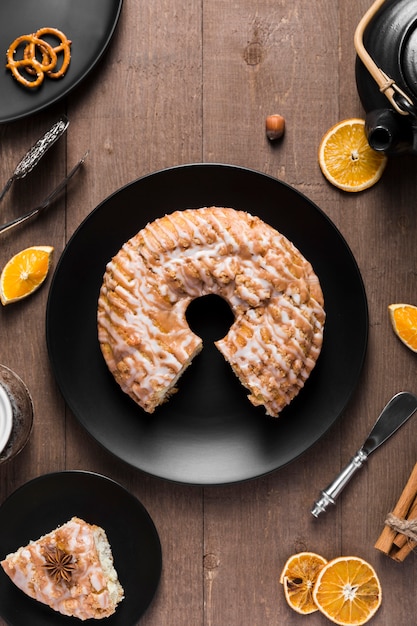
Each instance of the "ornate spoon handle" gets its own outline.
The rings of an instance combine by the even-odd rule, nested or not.
[[[17,165],[12,175],[8,180],[0,193],[0,201],[1,201],[11,186],[14,180],[16,179],[25,177],[38,163],[45,154],[52,146],[64,133],[68,127],[69,123],[68,118],[64,115],[33,145],[20,161]]]

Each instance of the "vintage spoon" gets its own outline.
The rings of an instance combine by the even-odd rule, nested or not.
[[[14,180],[24,178],[38,163],[45,154],[52,146],[64,133],[68,127],[69,123],[68,118],[64,115],[34,144],[20,161],[16,167],[12,175],[8,180],[0,193],[0,201],[2,200],[11,186]]]
[[[0,227],[0,233],[3,233],[23,223],[39,214],[48,207],[56,197],[66,186],[68,182],[78,170],[84,162],[88,154],[88,150],[84,155],[69,173],[47,197],[38,206],[27,213],[1,226]]]

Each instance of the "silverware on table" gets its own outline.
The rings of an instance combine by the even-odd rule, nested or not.
[[[3,233],[17,226],[38,215],[49,206],[58,195],[66,186],[69,181],[82,165],[88,155],[88,150],[69,173],[58,185],[38,206],[27,213],[1,226],[0,227],[0,233]]]
[[[349,463],[329,486],[321,492],[321,497],[315,504],[311,512],[313,516],[318,517],[321,513],[325,512],[329,504],[335,504],[336,499],[340,494],[352,477],[362,466],[369,456],[405,423],[417,409],[417,396],[409,392],[401,392],[393,396],[393,397],[384,408],[363,445],[354,456]]]
[[[64,114],[29,150],[17,165],[12,175],[8,180],[0,193],[0,202],[16,179],[24,178],[38,163],[45,154],[64,133],[68,127],[69,121],[67,117]]]

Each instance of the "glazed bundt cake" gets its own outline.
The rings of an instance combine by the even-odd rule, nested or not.
[[[277,416],[299,392],[314,367],[321,350],[325,318],[323,296],[319,281],[311,265],[288,239],[256,216],[230,208],[208,207],[173,212],[148,224],[127,242],[107,265],[98,301],[98,338],[105,361],[121,388],[146,411],[151,413],[172,393],[179,378],[202,347],[202,340],[191,331],[186,320],[186,309],[193,299],[209,294],[215,294],[225,299],[231,307],[235,320],[225,337],[215,344],[249,393],[249,399],[254,406],[262,405],[269,416]]]

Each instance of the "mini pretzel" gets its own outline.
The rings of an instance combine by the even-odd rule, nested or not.
[[[42,66],[43,72],[48,72],[48,70],[52,70],[55,66],[57,62],[57,56],[53,48],[48,43],[41,40],[33,41],[27,44],[24,50],[23,55],[23,59],[33,59],[38,60],[37,55],[37,49],[38,47],[42,57],[40,62]],[[34,74],[36,73],[33,69],[28,66],[26,69],[27,73]]]
[[[51,48],[57,56],[61,52],[63,52],[63,60],[60,69],[54,72],[50,69],[44,68],[44,70],[50,78],[58,78],[64,75],[69,65],[71,58],[71,54],[70,47],[72,42],[66,36],[66,35],[56,28],[45,27],[38,30],[35,34],[36,38],[40,39],[46,35],[50,35],[57,38],[60,42],[59,45]]]
[[[10,70],[17,81],[26,87],[32,88],[36,88],[43,82],[45,75],[54,79],[63,76],[68,68],[71,58],[71,50],[70,52],[71,41],[59,29],[46,27],[40,29],[35,33],[21,36],[16,38],[9,47],[7,51],[7,62],[6,67]],[[41,37],[49,35],[58,39],[59,45],[53,46]],[[19,59],[15,59],[15,54],[19,47],[25,43],[23,51],[23,58]],[[63,57],[61,65],[57,70],[58,56],[59,53],[63,53]],[[32,79],[26,78],[24,74],[30,76],[37,77]]]
[[[10,69],[13,75],[19,83],[27,87],[31,88],[35,88],[39,86],[43,81],[45,75],[41,64],[37,60],[31,59],[21,59],[7,64],[8,69]],[[19,72],[22,67],[26,71],[31,70],[27,73],[36,74],[36,79],[27,79]]]
[[[42,46],[46,43],[32,35],[22,35],[14,40],[7,50],[7,62],[6,67],[11,70],[14,77],[22,84],[27,87],[36,88],[42,83],[44,78],[45,67],[49,67],[53,68],[56,63],[56,54],[50,46],[48,52],[50,63],[44,67],[43,63],[39,62],[36,58],[36,45]],[[22,43],[27,46],[33,46],[34,53],[30,57],[17,60],[14,57],[16,51]],[[36,79],[30,80],[24,77],[21,72],[21,68],[25,68],[26,73],[36,75]]]

